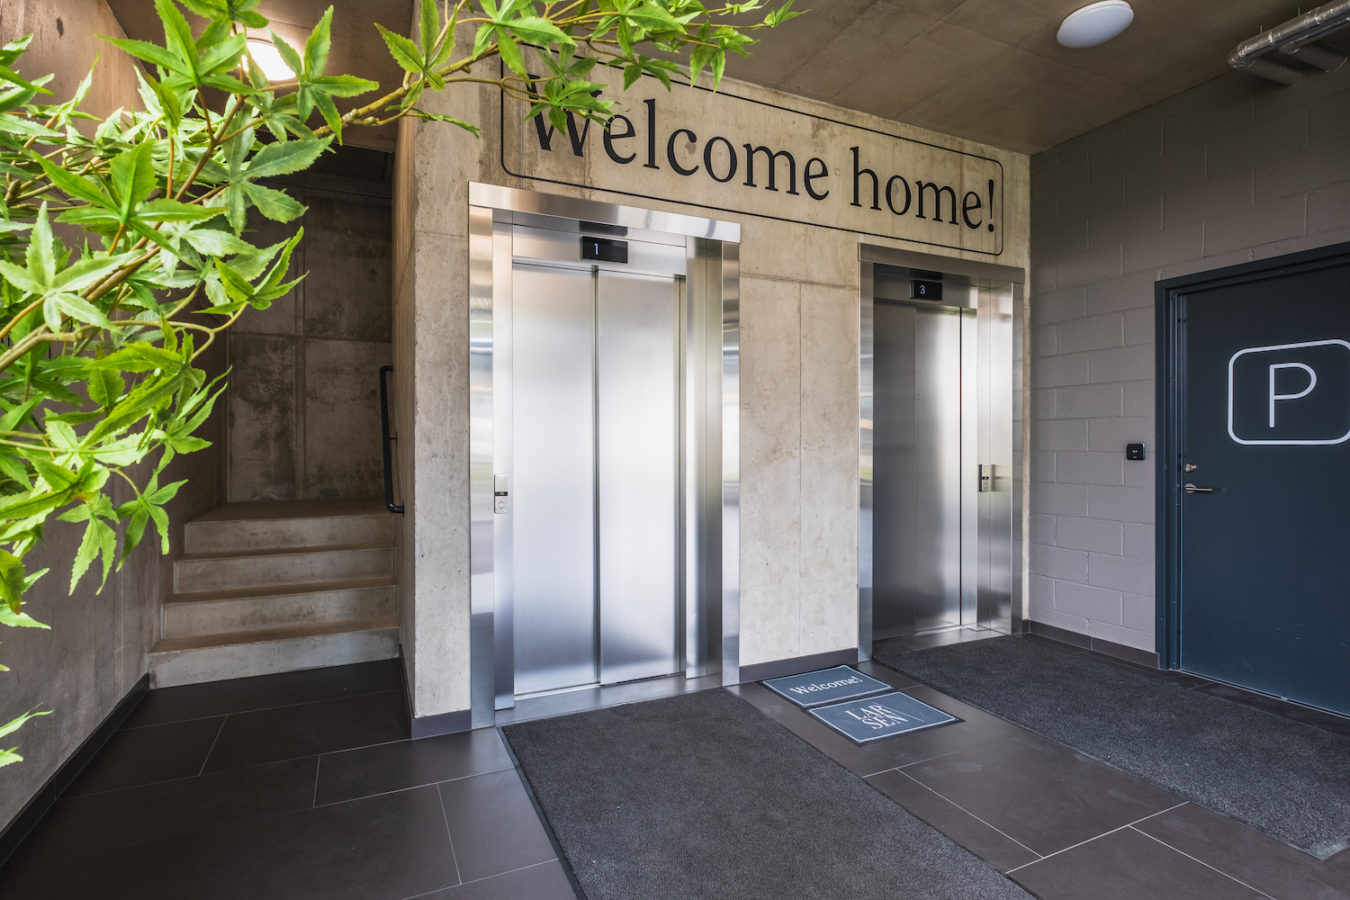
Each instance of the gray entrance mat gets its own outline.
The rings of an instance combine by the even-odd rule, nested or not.
[[[720,689],[507,727],[502,729],[574,875],[588,898],[710,900],[801,897],[895,898],[900,897],[1026,898],[1022,889],[740,699]]]
[[[1325,859],[1350,845],[1350,738],[1188,688],[1189,681],[1138,671],[1015,635],[909,652],[877,644],[872,659],[951,695],[1242,822],[1318,858]]]

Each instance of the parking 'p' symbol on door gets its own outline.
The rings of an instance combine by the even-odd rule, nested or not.
[[[1228,433],[1235,442],[1246,445],[1332,445],[1350,441],[1350,344],[1342,340],[1325,340],[1246,348],[1231,356],[1228,368]]]

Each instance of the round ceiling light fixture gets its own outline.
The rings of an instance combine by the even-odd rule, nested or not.
[[[1128,28],[1134,18],[1134,13],[1127,0],[1102,0],[1083,7],[1068,15],[1061,24],[1057,34],[1057,42],[1067,48],[1085,48],[1099,45],[1116,37]]]
[[[261,38],[249,38],[246,43],[249,54],[258,65],[267,79],[272,82],[290,81],[294,79],[295,75],[272,42]]]

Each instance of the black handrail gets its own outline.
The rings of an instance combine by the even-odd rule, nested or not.
[[[387,376],[393,369],[392,365],[385,365],[379,369],[380,385],[383,467],[385,506],[390,513],[404,514],[404,505],[394,503],[394,491],[392,465],[391,440],[389,418]]]

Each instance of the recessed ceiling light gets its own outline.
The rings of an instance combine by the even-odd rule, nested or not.
[[[247,42],[247,48],[250,56],[257,63],[268,80],[273,82],[293,80],[295,74],[285,62],[277,49],[270,41],[260,38],[250,38]]]
[[[1129,3],[1124,0],[1103,0],[1083,7],[1072,13],[1063,20],[1057,34],[1057,42],[1068,48],[1088,48],[1107,42],[1122,33],[1133,21],[1134,13]]]

